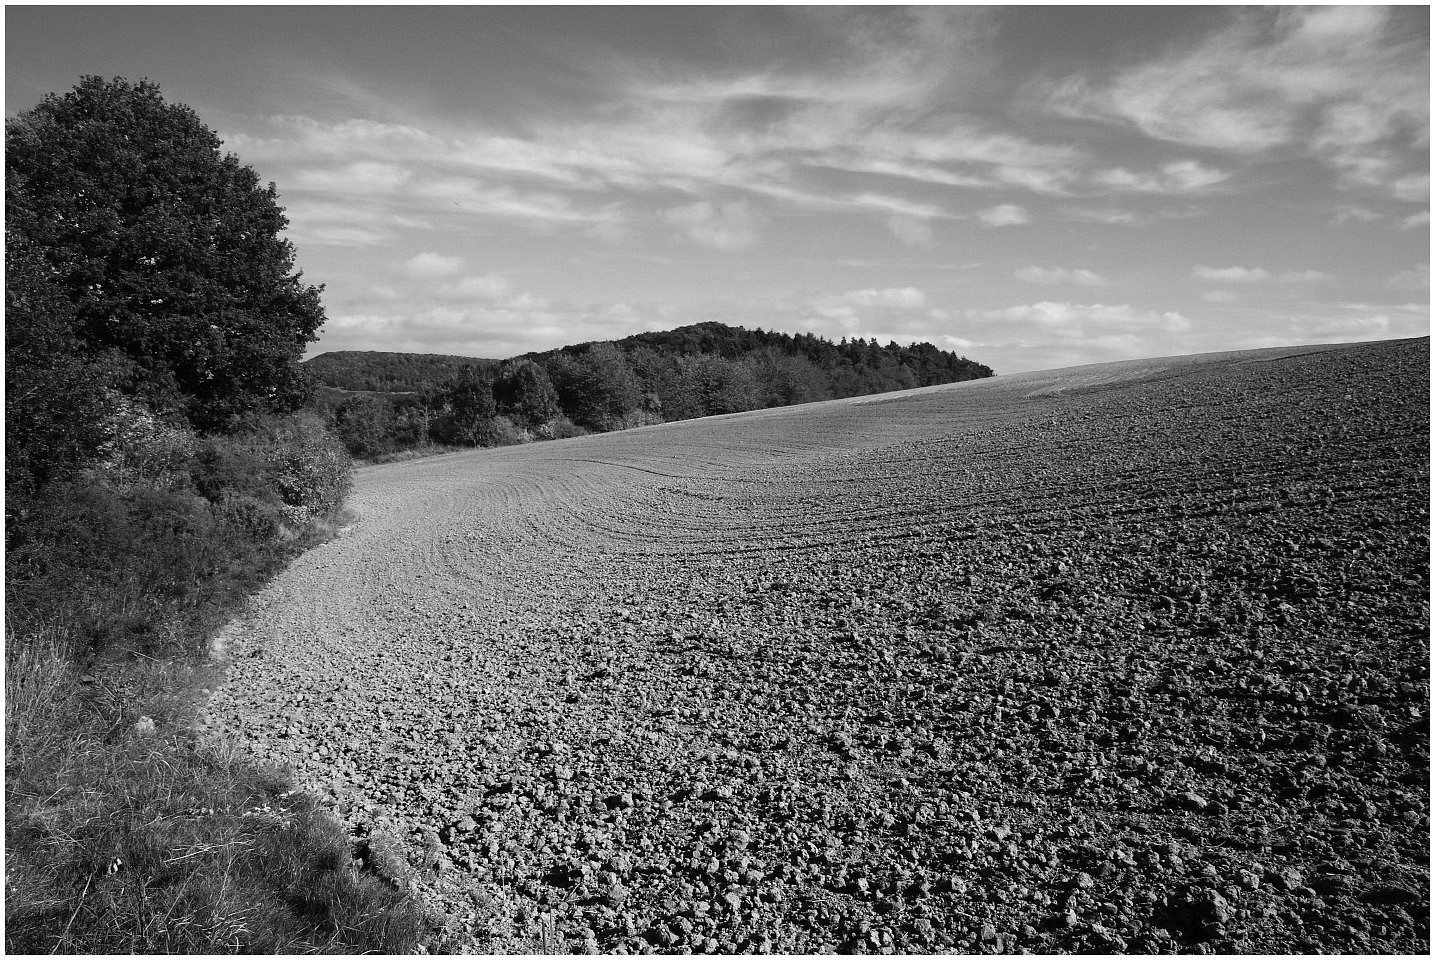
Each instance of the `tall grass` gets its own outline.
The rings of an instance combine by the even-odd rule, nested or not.
[[[388,883],[360,871],[343,827],[283,770],[259,766],[194,732],[207,690],[222,678],[207,656],[209,636],[288,558],[329,531],[348,476],[320,435],[302,425],[278,425],[240,441],[211,441],[187,464],[189,476],[170,470],[162,484],[100,469],[46,486],[7,508],[5,699],[5,944],[8,953],[218,953],[413,952],[423,928],[418,907]]]

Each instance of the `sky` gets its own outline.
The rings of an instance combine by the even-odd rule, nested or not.
[[[1427,7],[456,7],[5,7],[5,113],[11,117],[90,74],[154,80],[167,99],[192,106],[239,159],[276,184],[305,281],[323,284],[328,321],[308,355],[349,348],[499,357],[710,320],[789,333],[936,344],[1006,373],[1112,360],[1283,345],[1418,337],[1429,334],[1429,11]]]

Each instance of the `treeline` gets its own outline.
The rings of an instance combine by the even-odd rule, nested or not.
[[[992,376],[991,368],[924,343],[905,346],[858,339],[836,343],[810,334],[792,335],[709,322],[663,332],[639,334],[616,342],[595,342],[538,353],[503,362],[474,361],[453,376],[437,382],[422,379],[447,369],[426,359],[402,365],[396,354],[343,355],[319,365],[326,355],[308,361],[311,369],[331,387],[361,381],[346,368],[331,378],[328,373],[360,356],[366,382],[401,382],[411,391],[405,394],[322,392],[320,403],[334,432],[355,456],[374,458],[433,443],[455,446],[494,446],[932,385]]]
[[[210,637],[264,580],[331,529],[351,481],[351,457],[306,405],[312,390],[298,360],[324,321],[319,288],[302,283],[275,188],[237,160],[188,107],[167,103],[153,83],[89,78],[6,121],[5,264],[5,556],[6,868],[25,881],[6,893],[6,953],[305,953],[326,949],[410,953],[419,933],[415,911],[394,890],[354,872],[345,831],[282,775],[211,751],[191,733],[196,711],[218,671],[207,656]],[[244,818],[260,805],[282,815],[273,827]]]
[[[457,377],[464,367],[491,365],[496,361],[432,354],[414,354],[373,351],[335,351],[319,355],[305,362],[304,367],[314,381],[328,387],[346,391],[400,393],[414,392]]]

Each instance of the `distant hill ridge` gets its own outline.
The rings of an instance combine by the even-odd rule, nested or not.
[[[708,322],[611,341],[594,341],[500,361],[444,355],[346,351],[316,356],[305,365],[319,385],[311,406],[326,417],[332,430],[356,457],[386,456],[438,443],[453,446],[495,446],[598,432],[989,377],[992,369],[924,342],[908,346],[858,339],[834,342],[809,334],[790,335]]]
[[[641,362],[649,352],[669,357],[713,357],[728,360],[756,354],[803,359],[826,372],[848,368],[849,373],[839,372],[832,390],[836,395],[855,395],[991,376],[991,368],[923,342],[903,348],[894,342],[882,347],[875,340],[845,339],[838,343],[810,334],[791,334],[738,327],[711,321],[658,332],[645,332],[611,342],[631,359],[636,351]],[[332,351],[311,358],[302,365],[320,385],[340,390],[387,393],[411,393],[439,386],[454,379],[464,367],[494,367],[502,361],[487,358],[381,351]],[[599,340],[523,355],[541,363],[560,354],[582,355]]]

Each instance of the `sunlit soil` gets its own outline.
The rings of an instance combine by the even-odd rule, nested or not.
[[[233,640],[231,682],[212,704],[214,725],[326,787],[357,833],[406,841],[412,864],[398,873],[449,918],[439,948],[715,952],[1424,952],[1429,948],[1428,340],[1141,361],[1009,377],[368,468],[358,478],[353,532],[304,556],[263,594]]]

